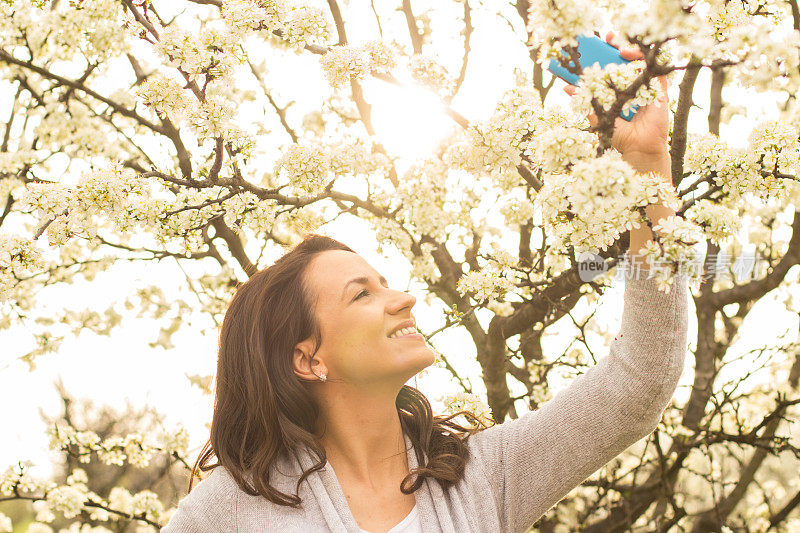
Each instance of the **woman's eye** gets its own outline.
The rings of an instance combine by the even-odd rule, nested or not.
[[[358,299],[363,295],[367,295],[370,293],[365,289],[358,293],[358,294],[354,299],[354,300]]]

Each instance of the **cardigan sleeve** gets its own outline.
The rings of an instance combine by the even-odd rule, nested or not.
[[[654,430],[672,397],[682,373],[687,345],[688,313],[688,281],[685,274],[677,274],[668,294],[659,291],[655,280],[642,276],[625,280],[624,303],[620,333],[610,346],[609,353],[538,409],[471,435],[467,442],[490,485],[499,513],[503,531],[524,532],[572,490],[609,461]]]
[[[223,466],[218,466],[187,495],[180,501],[177,508],[166,525],[159,532],[164,533],[231,533],[235,531],[234,524],[235,517],[234,508],[235,492],[228,475],[222,471]]]

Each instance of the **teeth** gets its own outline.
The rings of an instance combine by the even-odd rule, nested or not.
[[[415,327],[406,327],[408,328],[403,328],[399,330],[392,334],[389,338],[393,338],[404,335],[412,333],[416,333],[417,331]]]

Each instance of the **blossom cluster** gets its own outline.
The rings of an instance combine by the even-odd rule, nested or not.
[[[193,130],[202,138],[215,137],[229,137],[231,134],[238,135],[238,131],[234,126],[232,121],[235,113],[235,103],[229,99],[219,95],[209,95],[201,102],[199,106],[189,108],[188,121]]]
[[[449,208],[447,195],[448,189],[446,181],[447,171],[443,164],[429,160],[422,164],[411,165],[402,178],[396,193],[401,202],[401,207],[397,216],[398,222],[423,234],[429,235],[438,241],[445,241],[450,227],[459,223],[459,213],[453,209]]]
[[[314,141],[303,141],[289,146],[275,164],[275,174],[290,183],[295,193],[313,196],[321,193],[336,178],[343,175],[367,175],[387,169],[389,162],[385,155],[372,151],[369,146],[357,143],[345,142],[332,145]]]
[[[23,461],[15,465],[9,466],[0,477],[0,494],[8,496],[16,492],[29,492],[46,491],[57,486],[57,484],[53,482],[34,477],[30,472],[32,465],[29,461]]]
[[[575,111],[580,115],[587,115],[594,111],[591,103],[594,98],[607,112],[618,100],[617,92],[627,89],[644,72],[645,66],[641,61],[622,64],[609,64],[602,68],[596,63],[588,67],[584,67],[572,101]],[[654,80],[651,80],[650,85],[642,84],[632,99],[626,101],[622,108],[623,113],[630,111],[634,105],[642,107],[651,103],[664,96],[662,86]]]
[[[42,258],[41,252],[30,239],[14,235],[0,234],[0,300],[5,299],[11,292],[17,281],[16,279],[44,269],[46,264]]]
[[[443,65],[432,58],[420,55],[414,55],[409,60],[408,67],[411,74],[412,78],[423,85],[428,87],[441,94],[445,94],[452,90],[454,82]]]
[[[79,158],[97,156],[104,156],[110,158],[115,158],[120,156],[125,152],[113,143],[109,143],[103,135],[98,135],[97,123],[94,119],[94,114],[87,106],[71,106],[66,114],[58,103],[51,103],[44,107],[47,113],[36,126],[36,134],[40,140],[38,147],[43,150],[50,150],[54,152],[62,151],[72,157]]]
[[[222,3],[222,18],[231,31],[243,38],[247,33],[266,28],[278,28],[285,17],[287,7],[286,3],[280,0],[231,0]]]
[[[741,228],[741,218],[737,209],[732,208],[720,203],[716,203],[707,199],[701,199],[694,203],[686,212],[686,217],[698,223],[702,228],[705,236],[712,242],[719,245],[725,240],[733,236]]]
[[[109,494],[109,506],[115,510],[122,512],[130,516],[142,516],[147,519],[154,521],[158,521],[161,517],[164,511],[163,505],[158,498],[157,494],[149,490],[144,490],[132,495],[129,491],[121,487],[114,487]]]
[[[112,0],[97,0],[78,2],[63,2],[45,6],[45,2],[33,2],[18,0],[6,0],[0,3],[0,43],[5,47],[14,44],[23,44],[29,47],[34,54],[46,53],[53,60],[71,60],[78,52],[90,63],[101,63],[125,49],[130,32],[120,30],[124,25],[125,13],[120,4]]]
[[[500,268],[493,264],[489,264],[480,270],[467,272],[459,278],[456,288],[459,294],[463,296],[467,294],[471,295],[477,302],[481,303],[491,298],[495,298],[502,297],[509,292],[513,291],[515,287],[513,274]]]
[[[712,54],[716,41],[713,28],[707,18],[698,12],[688,0],[653,0],[650,2],[638,4],[617,3],[612,6],[614,25],[620,35],[628,35],[637,36],[646,44],[666,41],[673,38],[676,42],[676,61],[684,63],[693,53],[702,58]]]
[[[191,100],[179,83],[160,72],[154,72],[145,79],[136,89],[136,93],[146,105],[150,107],[160,116],[165,116],[178,122],[189,105]]]
[[[547,173],[561,173],[569,170],[575,162],[592,157],[596,154],[599,141],[596,134],[577,128],[560,125],[538,130],[525,145],[523,153],[528,156],[532,163]]]
[[[260,200],[251,193],[242,192],[217,204],[210,204],[198,209],[184,209],[188,206],[199,206],[224,194],[227,190],[221,187],[211,187],[203,189],[182,189],[170,200],[155,196],[153,184],[117,164],[84,175],[75,187],[66,187],[56,183],[30,183],[19,197],[19,205],[45,222],[50,221],[46,234],[51,245],[65,245],[72,236],[94,238],[103,224],[109,223],[125,237],[133,227],[148,228],[165,237],[178,239],[188,254],[204,246],[202,235],[195,230],[221,211],[234,230],[246,225],[252,225],[255,229],[273,227],[275,220],[275,204]],[[377,165],[381,158],[372,158],[373,163]],[[166,212],[177,211],[167,216],[163,216]],[[354,162],[358,157],[352,156]]]
[[[640,175],[622,159],[621,153],[610,149],[600,157],[578,161],[574,164],[570,175],[552,175],[535,197],[534,205],[541,209],[543,221],[556,249],[572,245],[577,253],[605,249],[617,240],[621,232],[638,226],[641,221],[635,208],[659,201],[672,208],[677,208],[677,199],[671,186],[655,175]]]
[[[495,112],[488,120],[475,122],[464,133],[454,137],[442,154],[443,161],[450,166],[477,176],[486,175],[492,177],[501,190],[510,190],[522,183],[516,166],[522,163],[522,155],[531,156],[540,134],[559,124],[575,122],[555,108],[543,109],[538,92],[519,75],[516,86],[505,93],[496,107]],[[558,158],[560,154],[552,153],[554,147],[552,143],[545,143],[540,148],[539,157],[543,160],[550,160]],[[547,147],[551,148],[551,152],[545,152]]]
[[[119,514],[107,512],[106,507],[123,512],[129,512],[124,508],[117,508],[87,488],[88,479],[85,471],[79,468],[73,469],[63,485],[32,477],[29,472],[31,463],[21,463],[16,466],[9,467],[0,477],[0,494],[7,496],[20,495],[33,499],[36,524],[27,531],[52,531],[46,523],[55,521],[57,512],[68,518],[72,518],[84,511],[94,520],[115,520],[119,518]],[[139,504],[135,509],[145,517],[155,521],[159,519],[163,506],[151,491],[143,491],[133,497]]]
[[[292,6],[289,11],[286,18],[282,22],[282,30],[281,35],[288,45],[297,48],[304,46],[307,43],[314,43],[323,42],[329,39],[330,35],[330,30],[325,14],[322,9],[314,6],[302,5],[300,6]]]
[[[203,74],[211,78],[219,78],[229,75],[235,67],[241,60],[237,52],[239,40],[237,35],[224,29],[209,25],[197,34],[183,30],[177,25],[173,24],[163,29],[154,48],[162,56],[164,65],[175,67],[186,73],[191,79]]]
[[[164,452],[181,456],[186,454],[188,446],[188,434],[182,426],[173,431],[164,431],[160,437],[162,443],[158,445],[151,443],[142,434],[132,433],[124,437],[114,436],[102,439],[94,431],[78,431],[72,426],[61,423],[57,423],[48,428],[48,435],[50,439],[50,448],[57,450],[63,450],[73,447],[81,462],[88,463],[91,459],[91,453],[95,452],[100,460],[105,464],[122,466],[126,461],[133,465],[141,467],[147,466],[150,462],[152,455],[157,452]]]
[[[734,32],[742,29],[751,23],[752,19],[746,11],[742,2],[732,2],[718,3],[711,3],[707,18],[708,22],[714,27],[714,37],[719,41],[723,40]]]
[[[782,121],[766,121],[755,125],[748,138],[749,146],[749,153],[763,157],[760,164],[767,170],[777,169],[778,173],[787,173],[797,175],[800,171],[800,147],[798,127],[792,124],[788,124]]]
[[[128,231],[136,220],[142,220],[153,216],[152,206],[140,200],[148,198],[148,192],[145,188],[144,180],[136,179],[132,172],[123,168],[119,165],[113,165],[109,168],[88,173],[82,177],[74,190],[57,183],[29,183],[19,200],[22,208],[34,213],[43,221],[51,221],[47,228],[47,236],[51,245],[64,244],[70,236],[82,234],[94,239],[98,231],[97,217],[105,218],[113,214],[119,214],[113,219],[121,231]]]
[[[371,41],[359,46],[351,45],[341,45],[332,47],[321,57],[320,62],[324,74],[332,87],[339,87],[349,82],[351,78],[355,80],[362,80],[373,71],[385,73],[390,72],[396,65],[396,58],[393,51],[385,44],[379,41]]]
[[[788,28],[751,17],[750,21],[737,35],[737,39],[729,43],[727,47],[736,51],[736,58],[744,57],[739,64],[731,68],[731,81],[758,91],[770,91],[781,90],[794,95],[800,88],[800,55],[796,52],[800,47],[800,34],[792,28]]]
[[[778,172],[796,175],[800,165],[800,150],[797,127],[777,121],[769,121],[758,124],[754,127],[748,139],[749,145],[744,148],[729,147],[726,142],[711,134],[690,134],[684,161],[684,167],[686,171],[702,176],[712,175],[715,183],[723,188],[724,194],[729,195],[728,202],[732,203],[749,193],[764,199],[770,196],[780,197],[785,192],[785,186],[780,178],[775,177],[773,173],[777,167]]]
[[[530,2],[527,15],[527,28],[530,38],[527,45],[540,47],[538,60],[541,62],[544,58],[552,57],[556,51],[568,45],[577,46],[577,36],[592,31],[602,25],[602,13],[597,3],[587,0],[553,0],[546,2]]]
[[[294,5],[281,0],[233,0],[222,3],[222,18],[231,32],[241,40],[252,32],[264,32],[273,36],[276,31],[289,46],[300,47],[306,44],[312,44],[324,42],[330,38],[330,29],[324,13],[319,7],[304,5]]]
[[[502,205],[499,210],[504,216],[505,223],[510,226],[527,224],[533,220],[535,213],[535,207],[533,203],[520,188],[514,188],[502,198]]]
[[[474,394],[466,392],[457,392],[457,393],[440,398],[444,405],[446,412],[450,414],[454,414],[462,410],[468,411],[473,413],[477,416],[491,421],[491,411],[488,405],[478,396]]]
[[[236,114],[235,99],[217,86],[207,90],[204,98],[199,100],[175,80],[160,72],[153,72],[136,89],[136,93],[147,107],[151,108],[160,118],[167,118],[177,125],[185,122],[201,140],[222,137],[229,143],[233,144],[244,156],[248,155],[254,144],[253,139],[242,131],[235,123]]]

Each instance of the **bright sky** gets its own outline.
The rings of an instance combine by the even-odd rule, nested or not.
[[[29,334],[21,328],[0,334],[0,396],[4,438],[0,440],[0,469],[19,460],[32,460],[41,476],[50,472],[46,438],[38,411],[54,416],[62,407],[52,383],[59,375],[70,393],[124,409],[127,400],[134,405],[154,405],[165,414],[168,428],[180,421],[191,431],[193,453],[202,445],[208,435],[205,425],[211,418],[212,398],[190,385],[184,374],[212,374],[216,364],[217,333],[202,336],[198,327],[187,327],[173,337],[174,349],[150,348],[147,344],[158,336],[158,327],[153,320],[129,318],[107,338],[86,331],[76,339],[67,339],[59,353],[38,357],[35,373],[14,359],[31,349]],[[390,152],[410,158],[425,156],[453,125],[438,109],[429,94],[421,90],[401,90],[378,81],[364,83],[367,97],[374,107],[374,119],[379,138]],[[173,259],[159,263],[121,263],[90,283],[54,288],[39,295],[40,308],[103,309],[134,294],[136,289],[159,280],[167,296],[189,298],[183,287],[186,280]],[[502,40],[510,37],[503,19],[476,18],[467,81],[452,107],[473,121],[488,117],[505,88],[511,86],[513,68],[519,58],[494,52],[519,46]],[[405,260],[397,253],[386,257],[374,253],[375,241],[365,224],[349,218],[321,230],[355,248],[396,287],[407,287],[418,299],[414,312],[423,332],[439,328],[439,306],[427,306],[420,286],[409,286]],[[284,100],[296,99],[298,108],[316,108],[317,93],[305,89],[319,83],[313,57],[305,57],[299,63],[296,58],[270,63],[268,77],[280,81]],[[436,336],[437,346],[446,347],[452,363],[480,387],[479,372],[470,340],[464,332],[452,331]],[[730,125],[723,125],[722,137],[736,145],[744,142],[753,117],[767,117],[775,103],[763,98],[748,101],[750,116],[735,119]],[[435,399],[458,390],[443,369],[432,369],[418,381],[438,412],[442,408]],[[623,282],[617,282],[602,300],[597,319],[611,328],[617,328],[621,317]],[[691,131],[706,131],[708,76],[703,70],[695,91],[697,108],[692,115]],[[564,336],[547,337],[545,354],[559,354],[573,332],[567,327]],[[357,18],[356,12],[371,14],[367,0],[352,1],[342,6],[346,19]],[[569,105],[560,80],[548,98],[548,104]],[[361,40],[356,30],[373,31],[369,24],[352,24],[351,41]],[[7,116],[8,88],[3,86],[5,99],[0,100],[0,116]],[[794,321],[776,329],[773,316],[769,331],[797,330]],[[208,317],[192,316],[192,322],[208,327]],[[745,97],[732,87],[727,90],[734,101]],[[595,345],[596,355],[606,355],[607,347]],[[691,383],[692,371],[687,367],[683,384]],[[198,265],[183,265],[190,272],[199,272]],[[690,339],[695,337],[695,323],[690,320]],[[677,96],[676,79],[670,98]]]

